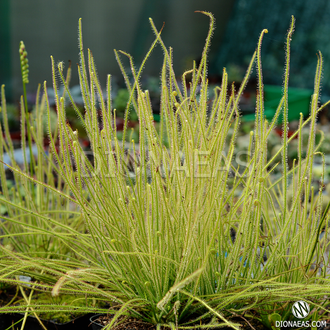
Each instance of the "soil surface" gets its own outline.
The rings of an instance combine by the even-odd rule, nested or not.
[[[17,290],[16,292],[16,286],[5,286],[2,288],[0,288],[0,307],[2,307],[6,305],[12,301],[13,304],[15,302],[11,300],[15,297],[15,301],[20,298],[22,297],[19,291],[16,296]]]
[[[116,326],[112,327],[112,330],[156,330],[156,326],[139,320],[131,317],[129,317],[122,323]],[[259,330],[263,330],[265,329],[264,325],[257,321],[253,321],[251,322],[246,320],[240,319],[233,319],[232,322],[236,323],[241,325],[241,330],[248,330],[252,329]],[[110,315],[103,315],[94,321],[104,326],[105,326],[111,322],[112,316]],[[212,328],[215,329],[228,330],[232,330],[232,328],[226,327],[220,327],[218,328]],[[119,317],[119,322],[123,321],[124,317]],[[169,330],[169,328],[161,327],[161,330]],[[201,329],[196,326],[196,330]]]
[[[124,322],[119,325],[112,327],[112,330],[156,330],[156,326],[152,325],[153,324],[143,322],[137,319],[129,317]],[[240,324],[242,330],[270,330],[258,321],[243,320],[242,318],[232,319],[231,321],[237,324]],[[111,322],[112,316],[110,315],[103,315],[98,318],[95,322],[105,326]],[[330,320],[327,321],[327,326],[318,328],[318,330],[330,330]],[[216,329],[227,330],[232,330],[232,328],[226,327],[220,327]],[[119,323],[125,318],[119,316]],[[169,328],[162,327],[161,330],[169,330]],[[196,330],[200,329],[196,327]]]

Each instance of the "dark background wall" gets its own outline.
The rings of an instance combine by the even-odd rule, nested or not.
[[[252,54],[256,47],[259,36],[262,29],[268,29],[269,33],[264,36],[262,47],[263,73],[265,83],[281,85],[283,81],[285,54],[284,50],[287,32],[291,21],[291,15],[295,16],[295,30],[292,37],[291,48],[290,79],[290,87],[313,88],[317,59],[316,52],[321,51],[324,59],[322,88],[322,94],[327,101],[326,94],[330,96],[330,49],[329,45],[330,27],[330,0],[281,0],[275,1],[253,0],[236,0],[231,15],[227,28],[216,58],[216,63],[217,70],[230,63],[246,68]]]
[[[141,62],[154,38],[149,22],[151,16],[159,30],[165,21],[162,37],[166,44],[174,48],[174,67],[178,75],[191,66],[193,59],[198,59],[202,51],[209,24],[208,17],[194,12],[196,10],[212,11],[216,19],[216,29],[213,37],[210,54],[210,75],[221,75],[223,67],[227,67],[230,80],[240,81],[255,48],[262,29],[266,28],[270,31],[264,38],[262,47],[264,82],[270,84],[281,84],[285,59],[284,49],[286,36],[292,14],[296,17],[296,27],[291,46],[291,70],[290,85],[295,87],[312,88],[317,59],[316,54],[319,49],[324,55],[323,86],[323,95],[330,95],[330,49],[328,41],[330,33],[330,0],[280,0],[276,1],[250,0],[97,0],[58,0],[54,2],[38,0],[0,0],[0,84],[6,83],[6,97],[15,102],[22,92],[18,51],[20,39],[24,41],[27,49],[30,65],[30,82],[27,86],[29,94],[35,93],[38,84],[46,80],[51,87],[50,54],[58,62],[71,60],[73,64],[79,61],[77,40],[78,20],[82,16],[84,43],[85,49],[90,48],[95,58],[101,83],[105,86],[106,75],[110,73],[120,79],[121,75],[118,65],[115,60],[113,49],[123,50],[132,54],[137,65]],[[158,45],[147,64],[144,73],[158,78],[162,59],[162,51]],[[78,84],[78,75],[74,69],[71,86]]]
[[[20,39],[24,41],[28,54],[30,69],[28,92],[34,93],[38,84],[46,80],[51,87],[51,76],[50,55],[54,56],[55,62],[71,60],[73,64],[79,61],[77,40],[78,20],[82,16],[84,46],[91,49],[95,58],[100,80],[105,85],[106,75],[110,73],[117,76],[121,76],[118,65],[115,60],[113,49],[123,50],[132,54],[137,63],[142,60],[153,40],[154,36],[149,23],[149,17],[153,18],[159,30],[165,21],[165,25],[162,36],[167,46],[174,47],[174,66],[180,76],[187,64],[192,65],[192,60],[199,57],[202,51],[209,24],[208,17],[193,12],[197,10],[211,11],[216,17],[216,31],[214,35],[212,47],[213,52],[217,51],[226,27],[235,0],[128,0],[97,0],[93,1],[85,0],[59,0],[55,1],[31,0],[26,1],[14,0],[1,0],[2,12],[1,17],[7,19],[1,23],[2,32],[0,43],[1,50],[0,75],[0,83],[6,83],[7,97],[17,99],[22,92],[18,51]],[[147,74],[159,76],[162,54],[160,47],[153,52],[144,72]],[[78,73],[73,69],[72,85],[78,84]]]

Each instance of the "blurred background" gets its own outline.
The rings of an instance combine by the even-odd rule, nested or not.
[[[291,60],[289,88],[289,135],[297,129],[300,112],[306,118],[309,114],[318,50],[322,52],[324,60],[321,103],[330,99],[330,45],[328,41],[330,34],[330,0],[279,0],[275,1],[253,0],[84,0],[61,0],[53,1],[31,0],[0,0],[0,84],[6,84],[6,92],[9,127],[12,139],[17,139],[17,149],[20,145],[20,114],[19,99],[23,92],[18,47],[21,40],[25,43],[29,61],[29,82],[27,86],[29,111],[33,113],[38,84],[47,81],[53,123],[58,122],[53,97],[50,55],[54,57],[55,62],[63,61],[66,67],[72,62],[72,78],[70,86],[75,103],[83,114],[84,109],[78,81],[78,75],[76,65],[79,61],[78,50],[78,19],[82,18],[85,54],[90,47],[94,56],[101,85],[105,90],[107,74],[112,74],[112,107],[117,109],[116,116],[117,133],[119,140],[123,124],[123,117],[129,96],[113,51],[115,49],[131,53],[138,68],[155,37],[150,26],[149,17],[153,18],[157,28],[161,29],[165,22],[162,37],[166,45],[174,50],[174,68],[179,80],[184,71],[191,68],[194,60],[198,63],[203,49],[209,26],[209,18],[194,11],[199,10],[212,12],[217,20],[209,55],[209,77],[210,87],[220,85],[224,66],[226,67],[230,83],[235,82],[237,90],[242,80],[251,57],[256,48],[261,31],[266,28],[270,32],[264,36],[262,47],[263,76],[265,85],[265,116],[271,121],[281,98],[285,58],[285,42],[292,15],[297,19],[291,45]],[[159,80],[163,56],[161,48],[157,46],[146,64],[141,81],[143,88],[149,90],[154,114],[155,124],[159,126],[159,104],[160,88]],[[237,143],[239,148],[246,149],[247,137],[253,126],[255,117],[256,80],[255,69],[241,99],[240,109],[243,116]],[[325,139],[320,150],[327,155],[327,172],[330,179],[330,110],[326,108],[318,117],[318,129],[325,133]],[[66,102],[66,117],[73,129],[78,129],[80,138],[84,139],[84,145],[88,148],[89,142],[85,132],[70,102]],[[282,128],[280,119],[268,146],[269,155],[273,155],[281,142]],[[136,114],[133,109],[130,113],[130,123],[135,141],[139,138]],[[288,156],[290,162],[297,157],[297,149],[293,142]],[[307,127],[304,133],[304,144],[309,139],[309,131]],[[45,130],[45,148],[49,142]],[[210,106],[214,96],[210,91]],[[322,136],[318,132],[317,143]],[[127,58],[124,65],[129,69]]]
[[[51,89],[51,74],[50,55],[54,56],[55,62],[64,61],[67,68],[70,59],[73,66],[71,86],[78,86],[78,76],[75,64],[79,62],[78,51],[78,19],[82,17],[84,47],[92,50],[96,63],[101,84],[105,87],[107,73],[113,76],[113,91],[117,94],[124,86],[119,67],[115,59],[113,49],[122,50],[131,54],[138,66],[146,54],[154,38],[148,18],[152,17],[159,30],[165,22],[162,37],[166,45],[174,48],[174,68],[179,78],[183,71],[192,67],[193,60],[198,61],[202,52],[209,25],[209,18],[193,11],[200,10],[212,12],[216,19],[216,29],[213,36],[209,59],[209,71],[211,83],[220,84],[223,67],[227,68],[230,80],[240,84],[250,59],[256,47],[261,30],[267,28],[269,33],[265,35],[262,48],[264,84],[282,86],[285,57],[284,49],[286,36],[292,15],[296,16],[296,27],[291,46],[291,67],[290,86],[311,90],[313,86],[318,49],[323,53],[324,61],[322,96],[325,100],[330,93],[330,47],[327,39],[330,34],[330,2],[326,0],[315,0],[311,1],[291,0],[264,1],[260,0],[132,0],[96,0],[92,2],[88,0],[53,1],[31,0],[26,1],[12,0],[0,0],[0,84],[5,84],[7,101],[14,104],[18,103],[22,88],[18,49],[21,39],[25,43],[30,66],[29,83],[27,87],[29,104],[33,104],[38,84],[46,81]],[[162,60],[162,51],[158,45],[148,61],[144,71],[145,88],[157,91]]]
[[[202,51],[209,24],[208,17],[194,12],[196,10],[205,10],[213,12],[217,20],[217,27],[214,37],[213,51],[218,49],[233,9],[235,1],[231,0],[222,1],[206,0],[183,0],[179,1],[169,0],[164,1],[154,0],[98,0],[94,1],[84,0],[63,0],[53,1],[31,0],[27,1],[11,0],[0,0],[0,84],[6,83],[6,97],[13,101],[17,99],[22,92],[18,49],[20,40],[24,41],[28,55],[30,70],[29,83],[27,87],[30,93],[35,92],[38,84],[46,80],[51,87],[51,76],[50,55],[54,56],[55,62],[62,61],[68,65],[68,59],[72,61],[73,67],[72,86],[78,84],[78,75],[74,64],[79,62],[78,51],[78,19],[82,17],[84,47],[92,50],[96,63],[100,81],[105,86],[107,74],[111,74],[121,80],[120,70],[114,55],[114,49],[122,50],[131,54],[137,65],[141,62],[154,39],[154,35],[149,22],[149,16],[153,19],[158,29],[165,23],[162,35],[167,47],[173,47],[175,68],[180,76],[184,69],[191,66],[193,59],[198,59]],[[144,73],[151,76],[159,77],[162,61],[162,51],[158,46],[147,64]]]

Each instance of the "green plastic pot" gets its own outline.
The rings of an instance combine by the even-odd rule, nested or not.
[[[307,89],[303,89],[290,87],[288,91],[288,120],[289,122],[300,119],[300,113],[302,113],[304,117],[307,117],[310,111],[311,98],[314,91]],[[283,95],[283,86],[265,85],[264,88],[264,113],[267,120],[271,121],[273,118]],[[243,118],[244,121],[255,121],[255,114],[244,115]],[[276,123],[281,124],[283,120],[283,116],[281,113]]]

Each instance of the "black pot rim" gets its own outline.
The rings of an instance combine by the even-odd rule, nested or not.
[[[106,313],[98,313],[100,314],[96,314],[92,316],[91,316],[89,320],[91,324],[95,324],[93,325],[100,327],[98,328],[103,329],[105,326],[97,322],[96,321],[97,318],[103,315],[109,315]]]
[[[100,325],[100,324],[95,322],[96,319],[100,316],[105,315],[109,315],[106,313],[98,313],[100,314],[95,314],[90,317],[90,322],[94,323],[98,325]]]

